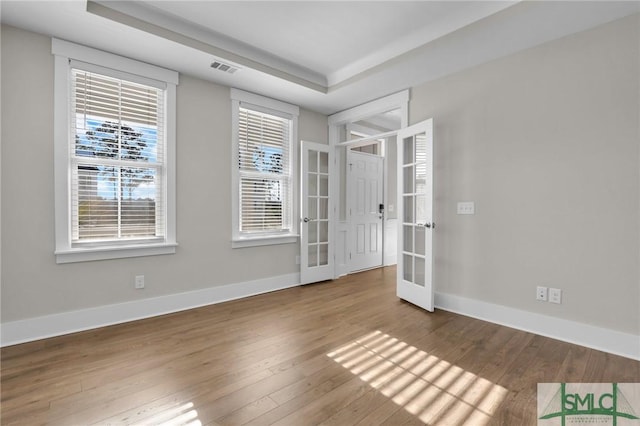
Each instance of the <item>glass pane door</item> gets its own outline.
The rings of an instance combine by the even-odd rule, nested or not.
[[[301,173],[302,193],[301,214],[302,218],[301,225],[301,283],[307,283],[325,280],[333,277],[332,262],[332,249],[330,245],[330,222],[331,216],[329,206],[330,185],[329,181],[330,159],[329,146],[308,142],[303,142],[302,149],[302,168]]]
[[[307,247],[308,254],[307,263],[307,267],[312,267],[323,266],[328,264],[329,227],[328,206],[329,197],[328,152],[320,152],[309,148],[308,153],[308,169],[306,173],[308,185],[308,190],[307,201],[308,209],[307,214],[303,220],[307,227],[308,236]]]
[[[432,233],[435,226],[432,216],[433,192],[433,148],[431,119],[403,130],[398,135],[399,146],[398,173],[399,192],[402,198],[400,205],[402,222],[399,234],[398,296],[429,310],[433,310],[433,297],[431,277],[432,271]]]

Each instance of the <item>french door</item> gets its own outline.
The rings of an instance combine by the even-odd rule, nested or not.
[[[432,242],[435,225],[433,221],[433,123],[430,119],[400,130],[397,137],[398,149],[398,185],[399,203],[398,216],[400,227],[398,236],[397,296],[429,311],[434,311],[434,298],[432,284]]]
[[[312,142],[302,141],[301,152],[301,224],[300,229],[301,235],[300,242],[301,284],[316,282],[333,278],[333,261],[334,263],[332,236],[330,226],[333,216],[329,203],[331,190],[329,182],[329,174],[332,156],[329,146]]]

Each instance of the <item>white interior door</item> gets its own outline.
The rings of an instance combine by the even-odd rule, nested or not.
[[[434,300],[432,284],[432,241],[435,225],[432,214],[433,210],[433,132],[432,118],[399,131],[398,136],[398,193],[401,199],[399,203],[398,215],[400,226],[398,238],[397,294],[400,298],[430,311],[434,310]]]
[[[333,218],[333,213],[329,207],[330,193],[329,174],[332,157],[329,146],[312,142],[302,141],[301,158],[301,227],[301,251],[300,255],[301,267],[301,284],[316,282],[333,278],[333,244],[330,240],[332,235],[330,231]]]
[[[350,227],[350,245],[349,266],[351,272],[383,266],[383,214],[379,207],[383,202],[383,177],[384,159],[380,156],[348,150],[347,159],[347,179],[348,189],[347,204]]]

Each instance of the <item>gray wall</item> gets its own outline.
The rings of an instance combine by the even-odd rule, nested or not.
[[[1,322],[6,322],[115,303],[294,273],[300,269],[294,262],[299,249],[297,244],[237,249],[231,249],[231,145],[231,108],[229,88],[181,75],[177,93],[177,224],[179,248],[174,255],[56,265],[54,255],[53,120],[53,61],[50,38],[3,25],[1,37],[2,135],[2,288]],[[327,116],[301,109],[298,134],[301,139],[327,143]],[[133,290],[133,276],[144,273],[146,284],[145,290]]]
[[[410,105],[410,124],[434,117],[436,176],[435,290],[640,335],[639,219],[639,61],[639,19],[637,15],[586,32],[580,33],[414,88]],[[541,285],[563,289],[563,305],[535,301],[535,286]],[[456,215],[457,201],[476,201],[476,216]]]
[[[639,21],[635,16],[534,48],[412,89],[410,123],[434,117],[436,144],[436,233],[435,286],[439,291],[640,335],[640,243],[639,61]],[[48,38],[5,26],[2,30],[2,206],[2,322],[296,272],[297,245],[231,250],[230,245],[230,89],[182,75],[178,92],[178,251],[177,255],[59,265],[54,261],[52,104],[53,62]],[[327,142],[326,116],[302,110],[300,120],[300,139]],[[563,305],[535,302],[535,285],[563,288]],[[476,201],[476,216],[456,216],[456,201]],[[133,290],[133,275],[146,274],[146,290]],[[206,123],[205,131],[195,130]]]

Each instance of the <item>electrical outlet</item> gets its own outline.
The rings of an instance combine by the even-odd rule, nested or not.
[[[457,205],[457,214],[462,215],[474,215],[475,213],[475,204],[472,200],[467,202],[458,202]]]
[[[561,289],[553,288],[549,288],[549,302],[559,304],[561,304],[562,296],[562,291]]]
[[[536,299],[540,301],[547,301],[548,288],[543,286],[538,286],[536,290]]]
[[[136,275],[135,278],[134,285],[135,289],[144,289],[145,287],[145,279],[144,275]]]

